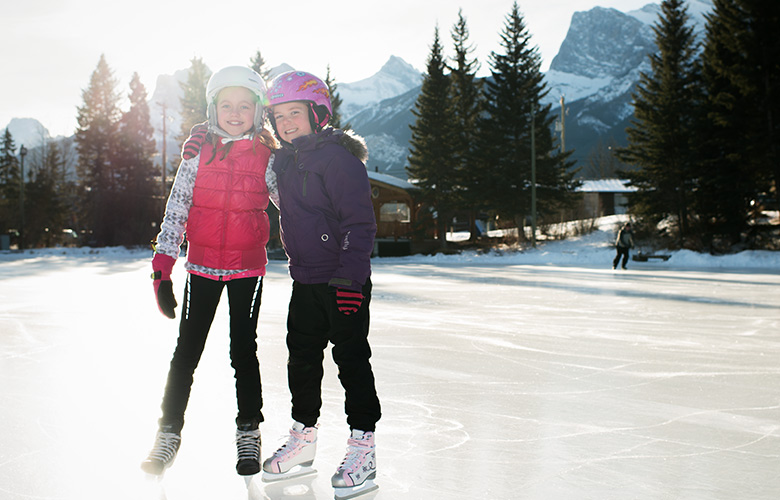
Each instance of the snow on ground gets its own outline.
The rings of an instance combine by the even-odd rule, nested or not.
[[[373,259],[372,359],[384,412],[377,429],[380,490],[362,498],[380,500],[549,499],[775,499],[780,488],[780,254],[752,251],[722,258],[675,251],[668,262],[630,262],[628,271],[611,270],[615,219],[593,234],[520,252]],[[235,398],[226,337],[227,308],[220,307],[195,380],[179,457],[162,482],[147,481],[138,467],[153,441],[168,361],[175,345],[177,323],[161,316],[153,302],[148,251],[113,249],[54,249],[20,253],[0,253],[0,488],[1,500],[184,499],[326,499],[334,496],[328,480],[343,456],[347,432],[341,391],[331,357],[327,356],[316,476],[301,481],[267,485],[256,479],[247,487],[234,471]],[[290,287],[285,262],[273,261],[264,283],[258,348],[264,385],[263,456],[278,447],[290,424],[285,362],[284,326]],[[178,298],[185,279],[180,263],[172,275]]]

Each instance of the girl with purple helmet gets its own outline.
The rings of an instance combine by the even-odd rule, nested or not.
[[[278,198],[272,194],[272,200],[279,206],[282,242],[288,257],[293,286],[287,323],[288,381],[292,397],[292,425],[288,441],[263,463],[264,480],[269,481],[312,473],[320,417],[324,350],[331,343],[333,356],[345,394],[345,409],[351,433],[348,439],[346,456],[331,479],[337,498],[348,497],[375,489],[376,464],[374,434],[381,412],[370,361],[369,328],[369,307],[372,289],[370,259],[373,250],[376,225],[366,168],[367,150],[363,139],[351,133],[327,126],[332,114],[329,89],[321,79],[309,73],[293,71],[275,77],[269,88],[269,119],[282,146],[276,153],[272,170],[278,190]]]

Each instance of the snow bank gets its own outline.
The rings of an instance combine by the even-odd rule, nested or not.
[[[505,250],[482,253],[475,251],[465,251],[456,255],[415,255],[404,257],[392,257],[376,258],[376,262],[468,264],[549,265],[596,267],[610,266],[615,253],[613,246],[617,228],[622,222],[622,216],[613,216],[599,219],[597,230],[589,234],[558,241],[540,242],[536,248],[522,251]],[[653,260],[644,263],[630,262],[630,266],[640,268],[706,268],[710,269],[745,268],[780,270],[780,252],[764,251],[744,251],[736,254],[716,256],[684,250],[662,253],[672,255],[668,261]],[[103,248],[55,248],[28,250],[23,252],[7,251],[0,252],[0,263],[29,259],[49,258],[75,259],[79,261],[102,260],[126,260],[151,258],[151,250],[143,248],[129,249],[122,247],[107,247]]]

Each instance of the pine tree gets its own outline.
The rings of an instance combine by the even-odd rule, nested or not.
[[[480,64],[470,56],[474,49],[469,43],[469,32],[466,20],[461,9],[458,14],[458,20],[452,29],[451,34],[454,45],[455,55],[450,66],[451,94],[455,140],[453,144],[454,163],[457,174],[461,206],[468,209],[470,240],[475,240],[478,234],[476,227],[477,211],[484,206],[485,194],[479,188],[484,174],[475,158],[476,148],[476,121],[480,111],[480,102],[481,82],[475,78]]]
[[[445,73],[446,66],[444,60],[437,26],[427,65],[427,72],[424,77],[421,90],[412,112],[417,120],[410,127],[412,132],[409,161],[407,172],[421,190],[422,198],[436,213],[438,239],[441,248],[446,248],[446,230],[450,215],[456,206],[456,185],[453,150],[454,134],[450,96],[450,78]]]
[[[11,132],[6,128],[0,144],[0,234],[7,234],[10,229],[18,229],[19,225],[19,204],[20,182],[20,169],[19,160],[15,154],[16,146]]]
[[[543,216],[557,213],[571,204],[573,190],[576,185],[567,158],[569,153],[560,153],[555,146],[551,130],[554,118],[550,111],[551,104],[540,106],[540,101],[547,93],[540,68],[541,58],[537,47],[531,45],[530,36],[516,2],[514,3],[501,35],[502,55],[493,51],[490,55],[491,78],[485,81],[483,102],[484,110],[478,121],[480,164],[484,173],[483,192],[491,198],[485,200],[495,209],[499,217],[512,219],[517,227],[520,240],[525,240],[525,220],[527,215],[532,215],[532,181],[533,177],[531,151],[531,130],[534,130],[536,192],[537,198],[537,214]]]
[[[90,79],[89,86],[82,93],[83,105],[78,108],[76,138],[79,161],[77,167],[79,179],[79,191],[81,220],[90,236],[88,244],[102,246],[110,243],[113,238],[114,229],[111,225],[111,213],[116,195],[118,174],[113,163],[116,154],[118,122],[121,114],[118,105],[119,97],[115,89],[117,82],[103,55],[101,55],[99,62]]]
[[[342,126],[341,121],[342,119],[340,111],[342,100],[337,91],[338,85],[332,77],[330,69],[330,65],[327,65],[325,83],[327,86],[329,91],[332,111],[332,116],[329,122],[330,125],[335,128],[340,128],[347,129],[351,128],[349,124]]]
[[[260,51],[261,50],[257,50],[254,56],[250,60],[250,65],[249,67],[259,74],[262,78],[264,82],[268,82],[271,70],[271,69],[266,67],[266,63]]]
[[[203,62],[201,58],[192,58],[186,82],[180,82],[180,86],[184,95],[180,98],[181,110],[181,133],[178,139],[182,145],[187,138],[192,127],[196,124],[206,121],[207,117],[206,88],[211,73]]]
[[[713,240],[724,239],[726,244],[738,243],[749,228],[750,204],[759,194],[773,191],[776,198],[780,181],[780,97],[777,92],[780,88],[780,42],[775,31],[780,24],[780,3],[770,0],[714,0],[714,10],[708,15],[702,62],[702,71],[708,98],[708,114],[702,137],[704,162],[702,168],[699,202],[703,220],[707,222]]]
[[[152,224],[158,217],[158,209],[155,195],[160,189],[154,185],[154,178],[157,173],[152,158],[156,151],[156,144],[153,137],[154,131],[150,121],[150,112],[147,100],[147,92],[138,74],[134,72],[130,84],[130,109],[123,114],[119,124],[119,151],[117,162],[122,175],[122,189],[117,201],[117,210],[118,244],[135,245],[148,241],[154,236]]]
[[[42,158],[31,170],[31,180],[27,185],[25,198],[26,202],[25,227],[27,234],[24,242],[31,247],[50,247],[60,242],[62,233],[69,216],[70,208],[66,203],[66,195],[70,187],[65,181],[64,161],[58,147],[53,142],[46,142],[41,146]]]
[[[688,236],[692,202],[690,194],[693,188],[697,166],[696,149],[693,132],[697,127],[696,103],[701,101],[699,69],[696,60],[697,45],[683,0],[663,0],[658,22],[653,27],[658,51],[650,55],[651,73],[641,73],[634,97],[634,119],[627,129],[628,146],[618,151],[619,158],[626,163],[639,168],[626,172],[626,176],[639,191],[632,196],[632,208],[636,214],[654,224],[670,215],[675,223],[681,246]]]

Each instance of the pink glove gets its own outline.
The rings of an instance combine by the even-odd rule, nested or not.
[[[208,122],[204,122],[195,125],[191,128],[190,135],[184,144],[182,152],[182,158],[186,160],[193,158],[198,155],[202,147],[203,142],[205,142],[208,131]]]
[[[171,319],[175,318],[175,308],[178,306],[173,293],[172,286],[171,275],[175,259],[167,255],[156,253],[152,261],[153,272],[152,276],[155,295],[159,310],[162,314]]]

